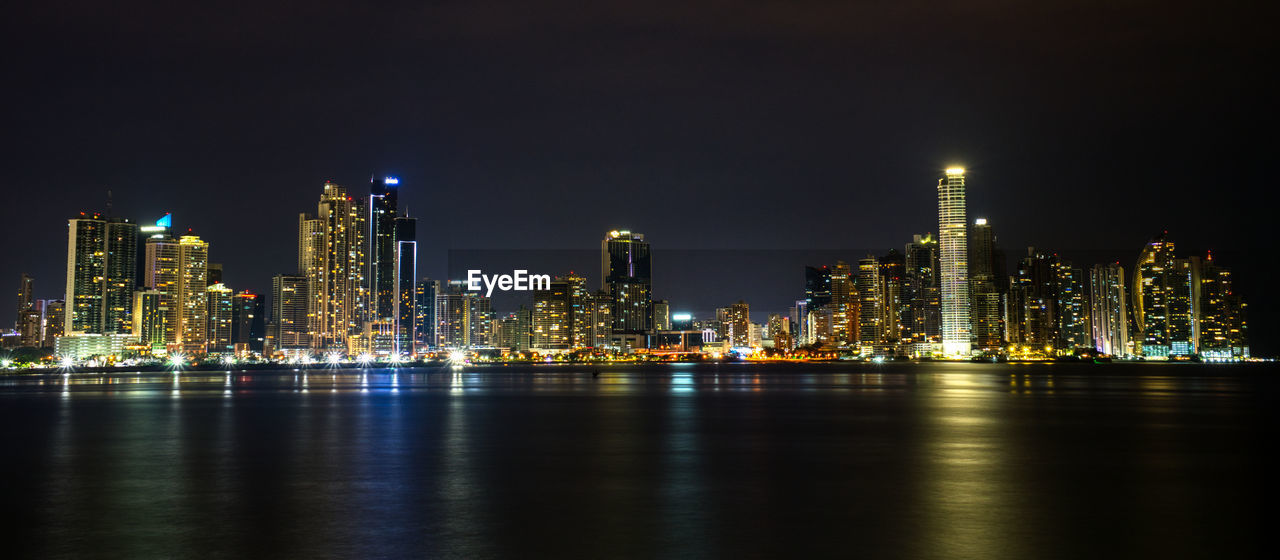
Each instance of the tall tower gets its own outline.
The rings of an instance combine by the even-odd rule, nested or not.
[[[608,233],[602,243],[602,286],[613,298],[612,316],[614,333],[636,335],[647,333],[652,328],[650,310],[652,290],[650,247],[642,234],[615,230]]]
[[[980,350],[990,352],[1000,350],[1004,337],[1004,329],[1000,303],[1001,299],[1000,289],[1003,283],[1002,274],[1003,263],[998,263],[994,236],[990,225],[985,218],[975,219],[970,227],[968,244],[969,299],[972,331],[976,345]]]
[[[133,294],[137,278],[136,266],[138,226],[124,219],[107,218],[99,214],[80,213],[78,217],[69,220],[67,267],[65,324],[67,334],[104,334],[127,333],[131,331]]]
[[[348,336],[362,332],[366,311],[366,203],[348,196],[345,187],[326,181],[315,216],[301,215],[299,221],[299,272],[308,277],[308,332],[312,349],[347,351]]]
[[[903,318],[904,325],[910,332],[911,339],[918,345],[912,354],[919,355],[932,354],[932,344],[939,342],[940,332],[940,299],[938,281],[938,241],[929,234],[913,235],[913,241],[905,246],[905,255],[906,281],[904,285],[903,295],[907,316]]]
[[[393,352],[397,354],[415,354],[416,297],[415,288],[417,245],[416,238],[416,218],[399,217],[394,219],[395,231],[395,266],[393,299],[394,305],[393,325],[394,341]]]
[[[948,356],[967,356],[971,349],[968,274],[967,220],[966,215],[965,170],[959,167],[946,169],[945,176],[938,182],[939,217],[941,316],[941,335],[944,354]]]
[[[398,245],[396,230],[399,178],[389,177],[371,179],[371,192],[368,205],[368,241],[370,246],[367,280],[369,289],[370,320],[394,322],[397,307],[396,288]]]
[[[233,337],[235,313],[234,291],[229,288],[223,283],[216,283],[207,287],[207,296],[208,329],[206,337],[207,341],[207,354],[228,356],[234,354],[235,346],[235,341]]]
[[[1123,267],[1118,263],[1093,265],[1090,273],[1091,315],[1092,335],[1095,349],[1100,353],[1117,356],[1124,356],[1132,353],[1129,347],[1127,301]]]
[[[194,235],[184,235],[178,239],[178,282],[176,303],[178,307],[177,342],[185,352],[195,354],[205,352],[209,329],[208,299],[208,243]]]

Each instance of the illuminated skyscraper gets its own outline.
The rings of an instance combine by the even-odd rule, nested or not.
[[[1132,353],[1129,342],[1128,298],[1127,298],[1123,267],[1117,263],[1093,265],[1090,276],[1091,294],[1091,323],[1094,348],[1101,353],[1116,356],[1124,356]]]
[[[918,355],[930,355],[933,350],[932,345],[940,343],[940,296],[938,282],[938,243],[930,234],[912,236],[914,240],[906,245],[904,258],[906,279],[904,284],[903,297],[907,303],[903,321],[908,330],[914,348],[911,354]]]
[[[440,281],[424,278],[415,284],[415,296],[416,300],[415,313],[415,328],[416,344],[419,350],[423,350],[436,347],[437,343],[436,334],[436,324],[435,315],[437,306],[436,299],[440,291]]]
[[[178,282],[176,303],[179,309],[177,323],[178,344],[185,353],[196,354],[205,352],[208,339],[208,301],[207,297],[208,251],[209,244],[196,235],[184,235],[178,239]]]
[[[905,260],[903,254],[892,248],[887,254],[879,259],[879,294],[881,299],[880,310],[882,315],[881,340],[886,354],[895,352],[904,341],[906,333],[902,319],[903,315],[903,289],[905,282]]]
[[[271,352],[283,352],[287,354],[293,354],[310,349],[311,345],[308,328],[310,300],[307,293],[309,283],[307,275],[276,275],[272,281],[271,304],[271,319],[267,337],[271,344]]]
[[[42,311],[37,308],[33,293],[33,279],[24,272],[21,277],[18,296],[16,330],[19,336],[19,345],[23,347],[40,347],[42,342]]]
[[[313,349],[347,351],[347,338],[362,332],[366,311],[366,204],[349,196],[344,187],[331,182],[325,182],[315,217],[301,215],[299,222],[299,272],[307,276],[310,302],[308,331]]]
[[[601,264],[603,289],[609,292],[613,300],[612,319],[614,336],[629,336],[629,344],[635,346],[652,328],[651,304],[652,288],[650,248],[642,234],[615,230],[608,233],[601,243]]]
[[[546,289],[533,290],[533,322],[532,347],[539,350],[569,350],[573,345],[573,309],[572,286],[570,280],[564,277],[553,278]]]
[[[78,217],[69,220],[66,291],[67,300],[65,324],[67,335],[128,333],[132,326],[132,303],[137,277],[137,225],[124,219],[108,218],[98,214],[80,213]]]
[[[857,344],[860,306],[853,273],[848,263],[839,259],[833,266],[821,269],[829,287],[828,305],[831,311],[830,332],[831,342],[837,346],[852,346]]]
[[[395,296],[396,291],[397,261],[399,251],[396,220],[399,179],[394,177],[375,178],[371,182],[371,193],[368,205],[368,241],[369,245],[367,282],[369,287],[369,300],[370,320],[394,322],[398,300]]]
[[[939,219],[940,271],[939,279],[941,299],[941,333],[943,353],[949,356],[961,356],[970,354],[972,346],[971,341],[969,300],[967,228],[965,182],[965,172],[963,168],[955,167],[946,170],[946,174],[938,183]]]
[[[1003,315],[1001,311],[1001,288],[1004,281],[1002,270],[1004,263],[998,261],[994,234],[986,218],[979,218],[970,227],[968,252],[971,328],[977,348],[986,352],[996,352],[1003,346],[1004,337]]]
[[[740,300],[738,302],[730,305],[727,320],[727,334],[731,347],[752,347],[753,343],[751,335],[751,328],[749,304],[744,301]]]
[[[133,309],[133,323],[132,332],[138,339],[139,344],[150,347],[153,352],[163,353],[167,344],[165,327],[168,316],[168,309],[163,306],[163,299],[161,291],[156,289],[141,289],[135,291]]]
[[[416,296],[415,286],[417,249],[416,234],[416,218],[398,217],[395,221],[395,270],[393,299],[395,303],[394,309],[393,328],[395,339],[394,353],[399,354],[415,354]]]
[[[884,335],[884,319],[882,291],[883,287],[880,276],[880,262],[874,255],[869,255],[859,261],[856,279],[856,290],[859,306],[858,340],[864,354],[872,354],[877,347],[883,345]]]
[[[209,286],[206,293],[208,310],[207,353],[211,355],[227,356],[234,355],[235,347],[234,340],[232,335],[235,315],[234,292],[223,283],[217,283]]]
[[[1174,257],[1174,244],[1162,233],[1143,247],[1135,268],[1133,287],[1133,312],[1138,330],[1141,355],[1150,358],[1163,358],[1171,356],[1189,356],[1195,352],[1195,300],[1198,296],[1197,284],[1199,279],[1198,262]]]
[[[246,290],[235,294],[232,330],[232,339],[237,356],[242,356],[248,353],[263,354],[265,342],[265,298]]]

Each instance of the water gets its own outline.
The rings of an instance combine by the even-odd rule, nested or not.
[[[8,540],[20,557],[324,556],[829,557],[953,558],[957,557],[1240,556],[1256,554],[1264,525],[1257,511],[1275,498],[1262,453],[1275,442],[1275,381],[1262,367],[1179,364],[1013,364],[882,364],[604,366],[594,378],[590,366],[555,366],[154,374],[0,377],[0,467]]]

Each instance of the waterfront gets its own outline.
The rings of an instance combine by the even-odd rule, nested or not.
[[[493,556],[570,555],[587,557],[762,556],[1032,557],[1248,555],[1258,546],[1262,522],[1254,513],[1271,500],[1262,454],[1275,435],[1275,381],[1258,365],[1114,364],[835,363],[831,364],[735,364],[525,366],[375,370],[42,375],[0,377],[7,525],[23,556],[175,557],[195,550],[211,556]]]

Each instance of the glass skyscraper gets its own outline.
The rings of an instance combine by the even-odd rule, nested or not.
[[[944,177],[938,182],[939,218],[940,271],[939,279],[941,298],[941,333],[943,353],[948,356],[962,356],[970,354],[971,348],[968,272],[968,261],[965,180],[965,169],[956,167],[947,169]]]

